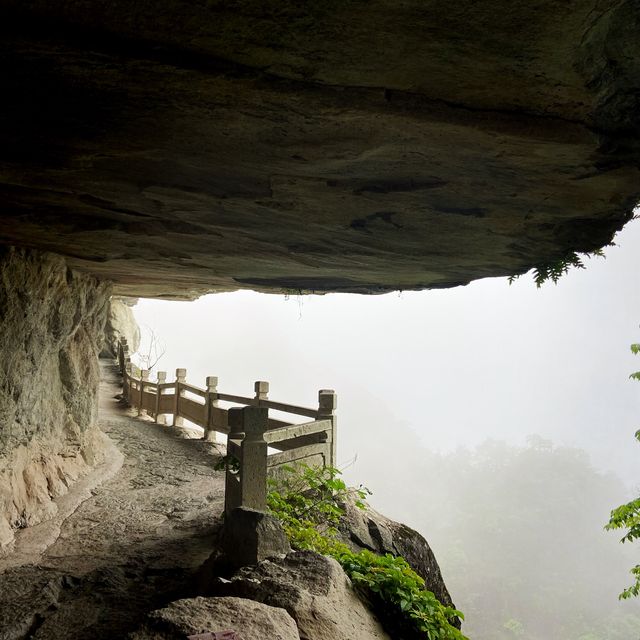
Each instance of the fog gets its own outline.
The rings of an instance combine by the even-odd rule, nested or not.
[[[529,275],[509,284],[506,279],[487,279],[454,289],[367,296],[337,294],[288,297],[245,292],[211,295],[191,303],[141,300],[134,310],[139,324],[152,330],[167,349],[158,366],[172,377],[174,368],[187,367],[189,382],[203,387],[206,375],[218,375],[220,392],[252,395],[254,380],[269,380],[271,399],[316,407],[318,389],[331,387],[338,392],[338,459],[349,482],[366,484],[373,492],[370,502],[377,510],[417,528],[431,541],[457,605],[467,612],[466,632],[479,640],[517,637],[531,640],[639,640],[640,614],[637,602],[616,603],[616,595],[631,579],[625,574],[638,550],[621,548],[615,534],[601,532],[610,508],[627,499],[639,482],[640,448],[631,436],[639,426],[640,385],[629,380],[629,373],[640,368],[640,358],[630,353],[629,344],[640,340],[640,222],[632,221],[605,252],[606,258],[585,259],[586,270],[574,269],[557,283],[537,289]],[[552,584],[532,571],[536,566],[554,574]],[[494,526],[496,514],[504,514],[510,526]],[[520,576],[519,588],[505,579]],[[531,484],[513,479],[539,479]],[[492,548],[496,539],[503,554]]]

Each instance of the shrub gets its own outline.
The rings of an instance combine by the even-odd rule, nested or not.
[[[404,558],[377,554],[367,550],[355,552],[338,539],[336,527],[344,513],[342,503],[348,498],[354,498],[357,507],[366,508],[365,499],[370,492],[364,487],[348,488],[340,477],[340,471],[331,467],[312,467],[303,464],[296,467],[282,467],[280,478],[271,481],[267,500],[270,511],[280,519],[292,546],[297,549],[312,550],[335,558],[350,578],[357,592],[373,605],[387,628],[397,637],[425,638],[429,640],[466,640],[465,636],[450,623],[456,618],[464,619],[462,613],[439,602],[433,593],[424,589],[424,581],[408,564]]]

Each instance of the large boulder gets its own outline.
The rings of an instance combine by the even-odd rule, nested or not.
[[[388,640],[388,636],[375,616],[355,593],[350,581],[336,560],[310,551],[297,551],[289,554],[284,558],[263,561],[257,565],[241,569],[229,580],[219,580],[212,588],[217,595],[230,595],[253,599],[271,606],[286,609],[296,622],[302,640]]]
[[[218,597],[208,598],[199,597],[175,601],[162,609],[150,613],[141,628],[129,636],[130,640],[183,640],[190,635],[204,634],[208,632],[235,631],[239,640],[300,640],[296,625],[291,617],[284,609],[241,598],[231,597]]]
[[[344,503],[345,514],[340,523],[339,530],[342,540],[355,550],[367,549],[378,553],[404,557],[415,572],[425,580],[425,588],[433,592],[440,602],[448,606],[454,606],[434,554],[425,538],[420,533],[405,525],[394,521],[377,512],[368,506],[364,509],[358,508],[352,499]]]

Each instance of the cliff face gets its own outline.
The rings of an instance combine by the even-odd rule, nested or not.
[[[108,310],[104,333],[104,342],[101,353],[101,357],[112,358],[117,358],[118,352],[118,346],[121,338],[125,338],[129,346],[131,353],[136,352],[139,347],[141,338],[140,329],[135,319],[132,308],[138,300],[113,296],[109,302]]]
[[[624,223],[640,198],[640,63],[639,14],[636,0],[461,1],[445,5],[437,0],[317,2],[189,2],[181,0],[142,2],[5,0],[0,3],[0,65],[3,75],[0,145],[0,241],[46,249],[68,256],[73,266],[114,281],[118,293],[189,298],[205,291],[235,289],[378,292],[458,285],[476,278],[509,274],[561,258],[570,250],[586,251],[604,245]]]
[[[66,492],[68,486],[100,458],[102,445],[95,428],[99,376],[97,354],[101,341],[109,289],[92,278],[69,270],[61,257],[14,249],[2,249],[0,253],[0,429],[0,549],[10,543],[15,529],[35,524],[56,511],[52,499]]]

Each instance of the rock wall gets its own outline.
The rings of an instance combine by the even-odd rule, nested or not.
[[[140,329],[135,319],[132,309],[138,300],[134,298],[125,298],[113,296],[109,303],[109,307],[105,326],[103,347],[100,356],[108,358],[113,358],[117,357],[119,340],[126,337],[131,353],[135,352],[139,347],[141,338]]]
[[[0,550],[10,545],[16,529],[32,525],[54,514],[57,509],[52,499],[65,493],[69,485],[101,459],[102,444],[95,426],[99,377],[97,355],[101,345],[110,286],[69,269],[61,256],[3,247],[0,251]]]
[[[290,0],[220,1],[3,0],[0,4],[0,72],[2,76],[0,147],[0,240],[65,255],[73,267],[112,281],[118,294],[188,299],[210,291],[245,289],[287,293],[332,291],[368,293],[456,286],[478,278],[510,275],[563,260],[572,251],[592,251],[608,243],[640,200],[640,13],[637,0],[456,0],[396,0],[294,2]]]

